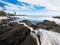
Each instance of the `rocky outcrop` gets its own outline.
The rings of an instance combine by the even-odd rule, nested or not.
[[[60,25],[56,24],[54,21],[44,20],[43,22],[39,22],[35,24],[33,24],[29,21],[28,20],[24,20],[19,22],[24,22],[25,23],[29,26],[33,28],[34,30],[40,28],[52,31],[55,31],[60,33]]]
[[[38,28],[39,27],[35,25],[30,22],[31,21],[26,20],[23,20],[19,22],[24,22],[25,23],[29,26],[33,28],[34,30]]]
[[[37,41],[33,41],[36,39],[32,39],[34,38],[30,35],[30,29],[29,29],[22,24],[18,24],[17,22],[8,23],[6,22],[4,23],[0,22],[0,45],[37,45],[36,42]]]
[[[48,30],[55,31],[60,33],[60,25],[56,24],[54,21],[44,20],[43,22],[39,22],[35,25],[39,26],[37,27],[40,28]]]

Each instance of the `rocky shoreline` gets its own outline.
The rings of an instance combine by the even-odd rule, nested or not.
[[[24,22],[25,23],[29,26],[33,28],[35,30],[40,28],[43,29],[51,31],[59,32],[60,34],[60,25],[55,23],[54,21],[44,20],[43,22],[39,22],[35,24],[33,24],[29,21],[28,20],[24,20],[19,22]]]
[[[29,29],[22,24],[18,24],[17,22],[9,22],[8,20],[4,19],[5,20],[1,20],[0,25],[0,45],[6,45],[4,44],[9,45],[37,45],[35,41],[34,42],[35,38],[33,41],[31,34],[30,36],[30,29]],[[50,31],[54,31],[60,33],[60,25],[59,25],[52,21],[46,20],[42,21],[44,22],[39,22],[35,24],[33,24],[29,21],[27,20],[24,20],[20,21],[20,23],[24,23],[23,22],[27,24],[28,26],[33,28],[34,30],[42,28],[41,29],[49,30]],[[31,41],[31,39],[32,39],[32,40]]]
[[[55,23],[54,21],[44,20],[43,22],[39,22],[35,24],[33,24],[28,20],[23,20],[18,22],[22,23],[23,23],[23,22],[28,25],[28,26],[33,28],[34,30],[39,29],[39,28],[48,30],[55,31],[60,33],[60,25]],[[16,26],[17,24],[20,25],[16,22],[9,22],[9,20],[7,19],[3,19],[2,21],[1,19],[0,26],[0,27],[4,28],[2,26],[12,27],[10,25],[14,26],[12,25]]]

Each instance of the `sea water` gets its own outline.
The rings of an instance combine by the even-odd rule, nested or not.
[[[60,23],[60,19],[54,18],[52,17],[54,16],[49,16],[37,15],[26,15],[24,16],[16,16],[17,20],[16,18],[16,21],[28,20],[32,23],[35,24],[38,22],[43,22],[43,20],[48,20],[56,22],[58,25]]]
[[[43,20],[43,18],[48,18],[52,16],[44,16],[40,15],[42,16],[38,15],[27,15],[25,16],[15,16],[17,17],[16,21],[28,20],[32,22],[30,23],[34,23],[34,24],[38,22],[42,22]]]

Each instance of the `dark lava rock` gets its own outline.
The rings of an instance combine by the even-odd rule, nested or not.
[[[0,32],[0,45],[37,45],[36,42],[37,41],[33,41],[36,39],[32,39],[34,38],[30,35],[30,29],[29,29],[23,25],[21,24],[16,23],[18,22],[8,23],[10,24],[6,23],[7,25],[8,26],[3,26],[3,24],[5,24],[0,22],[1,23]],[[2,28],[1,29],[1,27],[2,27]]]
[[[33,28],[34,30],[38,28],[38,27],[30,22],[31,21],[26,20],[23,20],[19,22],[24,22],[25,23],[29,26]]]
[[[37,27],[40,28],[48,30],[55,31],[60,33],[60,25],[56,24],[54,21],[44,20],[43,22],[39,22],[35,25],[39,26]]]

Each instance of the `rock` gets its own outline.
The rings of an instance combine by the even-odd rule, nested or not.
[[[2,18],[1,23],[5,24],[9,22],[9,20],[7,19],[3,19]]]
[[[26,20],[23,20],[19,22],[24,22],[25,23],[29,26],[33,28],[34,30],[38,28],[38,27],[30,22],[31,21]]]
[[[6,27],[1,28],[0,33],[0,35],[12,29],[12,27],[10,26]]]
[[[56,26],[57,25],[54,21],[44,20],[43,23],[45,25],[50,26],[53,25],[51,26]]]
[[[24,22],[25,23],[29,26],[33,25],[32,24],[30,21],[26,20],[23,20],[19,22]]]
[[[9,23],[9,26],[13,26],[20,25],[16,22],[12,22],[14,23]]]
[[[33,24],[30,26],[35,30],[39,27]]]
[[[37,45],[34,38],[33,39],[31,35],[28,35],[28,36],[24,42],[23,41],[21,45]],[[34,40],[33,40],[34,39]]]
[[[4,27],[2,28],[0,28],[0,45],[37,45],[36,41],[33,41],[36,39],[32,39],[34,38],[30,35],[30,29],[29,29],[23,25],[21,24],[16,23],[18,22],[15,22],[11,23],[6,23],[5,24],[9,25],[7,26],[3,26],[4,23],[3,23],[1,23],[2,25],[1,27]]]
[[[48,30],[55,31],[60,33],[60,25],[59,25],[52,21],[46,20],[42,21],[44,22],[39,22],[35,25],[39,26],[37,27],[40,28]]]
[[[60,19],[60,16],[56,16],[52,17],[55,18]]]

